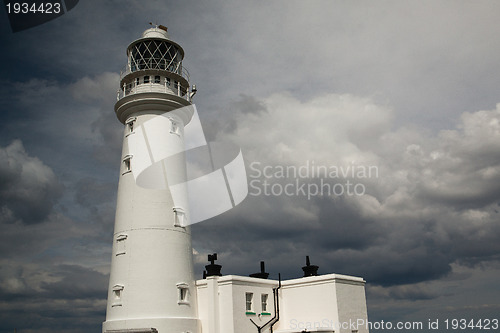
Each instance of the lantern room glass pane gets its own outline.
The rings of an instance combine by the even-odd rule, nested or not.
[[[178,47],[166,41],[154,40],[146,40],[138,43],[132,46],[129,53],[129,65],[132,72],[139,70],[154,69],[167,70],[181,75],[182,64],[181,66],[182,58],[181,52]]]

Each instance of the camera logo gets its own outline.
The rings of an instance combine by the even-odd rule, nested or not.
[[[231,143],[207,142],[195,105],[191,105],[156,116],[146,121],[133,130],[133,134],[127,136],[127,143],[130,155],[130,167],[136,184],[143,188],[154,190],[169,190],[172,196],[174,207],[174,213],[179,221],[179,225],[184,226],[200,222],[228,211],[243,201],[248,194],[248,187],[246,171],[242,153],[239,147]],[[180,114],[193,114],[190,122],[183,128],[181,124]]]

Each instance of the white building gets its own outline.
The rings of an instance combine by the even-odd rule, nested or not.
[[[310,265],[307,257],[307,265],[303,267],[305,277],[283,281],[269,280],[265,278],[237,276],[233,275],[222,276],[217,274],[196,281],[198,302],[198,311],[202,326],[203,332],[212,333],[294,332],[367,333],[367,312],[364,287],[365,282],[362,278],[336,274],[315,275],[318,267]],[[261,274],[251,274],[256,275],[267,276],[261,262]]]
[[[262,263],[261,272],[248,277],[220,274],[220,266],[214,263],[216,255],[210,256],[211,264],[207,265],[207,278],[194,281],[191,239],[189,224],[189,209],[184,191],[174,192],[167,175],[182,176],[185,172],[185,160],[177,159],[167,165],[156,159],[157,154],[184,152],[184,128],[193,117],[193,108],[189,108],[195,88],[190,89],[188,77],[182,66],[184,52],[180,45],[170,40],[165,27],[159,26],[145,31],[141,38],[131,43],[127,49],[128,64],[121,78],[115,111],[124,128],[121,171],[119,181],[106,319],[102,329],[102,333],[228,333],[273,332],[317,332],[366,333],[367,314],[364,287],[365,281],[361,278],[335,274],[317,275],[317,266],[309,265],[309,257],[303,270],[305,277],[284,281],[268,280]],[[152,180],[157,188],[139,187],[134,170],[148,163],[153,167],[158,177]],[[155,133],[163,139],[160,145],[144,135],[138,138],[149,121],[162,116],[162,122],[155,122]],[[143,153],[133,149],[139,140],[145,148]]]

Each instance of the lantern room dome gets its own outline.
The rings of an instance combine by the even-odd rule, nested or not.
[[[153,28],[150,28],[143,32],[142,37],[143,38],[159,38],[170,39],[168,35],[168,34],[167,30],[157,27]]]

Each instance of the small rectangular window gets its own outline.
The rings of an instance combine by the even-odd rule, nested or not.
[[[186,220],[185,212],[182,208],[178,207],[174,207],[173,209],[174,215],[174,226],[183,227],[187,226],[186,225]]]
[[[189,285],[186,283],[179,283],[177,284],[178,292],[178,304],[189,304]]]
[[[134,126],[136,119],[135,117],[130,117],[132,118],[128,118],[125,123],[127,127],[128,130],[127,135],[133,133],[134,131]]]
[[[155,76],[154,83],[160,84],[159,83],[161,82],[161,80],[160,76]]]
[[[166,78],[166,82],[169,87],[171,84],[171,79],[170,78]]]
[[[116,239],[116,256],[122,255],[126,253],[126,243],[127,235],[123,234],[119,235],[118,235]]]
[[[140,79],[141,78],[137,77],[135,83],[136,81],[136,85],[139,85],[140,83]]]
[[[261,299],[262,313],[266,313],[268,312],[267,308],[268,294],[261,294]]]
[[[245,295],[246,301],[246,310],[247,314],[249,313],[253,313],[253,303],[252,305],[253,297],[253,293],[249,293],[248,291]]]
[[[180,127],[178,125],[177,121],[172,118],[169,117],[169,119],[171,122],[171,126],[170,133],[180,136]]]
[[[149,83],[150,81],[150,77],[148,76],[144,76],[143,81],[144,79],[144,83]]]
[[[116,284],[118,285],[114,285],[112,289],[113,293],[113,299],[112,306],[122,306],[122,297],[124,286],[122,285]]]
[[[123,158],[123,160],[124,168],[122,174],[124,174],[130,172],[131,172],[131,161],[132,155],[128,155]]]

